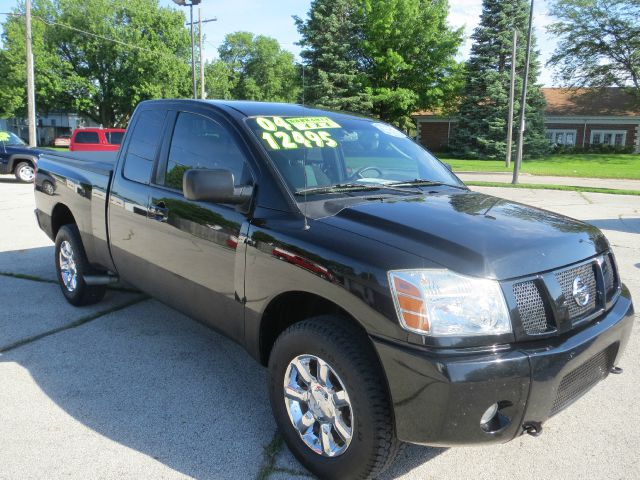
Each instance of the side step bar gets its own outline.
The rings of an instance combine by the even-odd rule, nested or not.
[[[119,282],[118,276],[106,274],[102,275],[86,275],[83,277],[86,284],[90,286],[103,285],[107,285]]]

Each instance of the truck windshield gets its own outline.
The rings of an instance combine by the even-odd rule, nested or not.
[[[13,145],[17,146],[26,145],[18,136],[11,132],[4,131],[0,131],[0,143],[7,145]]]
[[[328,114],[327,116],[305,117],[256,116],[247,119],[248,126],[266,149],[272,161],[294,193],[333,193],[359,189],[390,188],[412,185],[417,186],[443,184],[459,187],[464,186],[443,164],[397,129],[385,123]]]

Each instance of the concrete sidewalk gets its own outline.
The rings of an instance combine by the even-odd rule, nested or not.
[[[640,180],[622,179],[572,177],[554,176],[544,176],[521,173],[519,176],[519,182],[523,184],[561,185],[600,188],[620,189],[629,190],[636,190],[640,191]],[[512,176],[512,172],[455,172],[457,176],[465,182],[492,182],[511,183]]]

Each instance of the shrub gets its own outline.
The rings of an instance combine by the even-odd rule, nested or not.
[[[627,154],[634,153],[634,146],[630,145],[617,145],[595,144],[586,144],[583,146],[554,145],[554,153],[561,154],[587,154],[591,153],[596,154]]]

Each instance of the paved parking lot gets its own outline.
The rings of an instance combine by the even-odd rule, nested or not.
[[[52,242],[35,226],[32,186],[14,183],[11,177],[0,177],[0,289],[2,300],[0,319],[0,479],[173,478],[231,479],[250,478],[303,478],[307,476],[282,444],[270,412],[266,392],[266,370],[254,362],[239,346],[151,299],[135,293],[111,290],[99,305],[75,309],[65,302],[55,282]],[[640,416],[640,330],[636,327],[621,365],[626,373],[608,378],[574,406],[549,421],[541,438],[522,437],[502,446],[446,449],[409,446],[384,478],[421,479],[637,479],[640,475],[640,431],[636,424]],[[640,302],[640,197],[553,191],[476,188],[485,192],[539,206],[588,221],[603,229],[613,245],[624,280]]]

